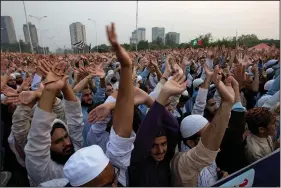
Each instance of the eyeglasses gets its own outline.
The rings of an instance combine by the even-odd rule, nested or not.
[[[111,181],[111,182],[103,186],[104,187],[112,187],[113,184],[116,184],[116,186],[118,182],[118,178],[120,173],[120,168],[119,168],[116,166],[112,165],[115,171],[114,175],[113,173],[113,177]]]

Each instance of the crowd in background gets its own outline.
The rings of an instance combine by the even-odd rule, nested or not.
[[[118,43],[114,23],[106,28],[108,39],[112,47],[112,52],[83,54],[47,55],[1,52],[1,167],[1,186],[7,186],[161,186],[166,187],[171,186],[210,187],[218,181],[279,149],[280,119],[280,51],[273,45],[267,50],[258,51],[237,45],[235,49],[222,46],[199,48],[152,50],[136,52],[128,52]]]

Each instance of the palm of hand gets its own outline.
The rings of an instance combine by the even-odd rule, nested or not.
[[[99,120],[103,120],[110,115],[111,111],[106,105],[102,105],[98,106],[98,107],[94,109],[94,112],[97,118],[96,120],[101,121]]]
[[[47,76],[46,77],[45,88],[48,90],[60,90],[64,87],[66,82],[64,81],[66,80],[62,80],[62,77],[52,72],[48,72]]]
[[[18,95],[17,91],[10,87],[6,86],[4,86],[4,88],[3,93],[7,96],[13,96]]]
[[[191,65],[191,61],[186,57],[184,57],[183,59],[183,63],[186,67],[187,66]]]
[[[182,93],[185,89],[186,86],[184,84],[180,84],[177,82],[171,79],[170,80],[166,82],[163,88],[164,91],[166,91],[171,95],[176,95]]]

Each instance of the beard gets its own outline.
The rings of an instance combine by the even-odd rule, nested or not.
[[[85,102],[86,101],[81,100],[81,106],[88,107],[88,108],[92,106],[93,104],[93,102],[91,103],[90,104]]]
[[[51,150],[50,151],[51,159],[55,162],[59,164],[64,165],[67,161],[72,155],[73,153],[74,155],[75,150],[74,152],[74,147],[72,143],[71,145],[71,153],[67,155],[64,155]]]
[[[23,80],[19,81],[16,81],[17,86],[18,85],[21,85],[23,82]]]
[[[16,84],[14,85],[7,84],[8,86],[16,90],[17,89],[17,85]]]

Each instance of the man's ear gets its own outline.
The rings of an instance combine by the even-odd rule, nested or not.
[[[196,146],[195,142],[192,140],[187,140],[187,145],[191,147],[192,148]]]
[[[264,129],[266,128],[260,127],[258,129],[260,134],[264,134],[266,130]]]

